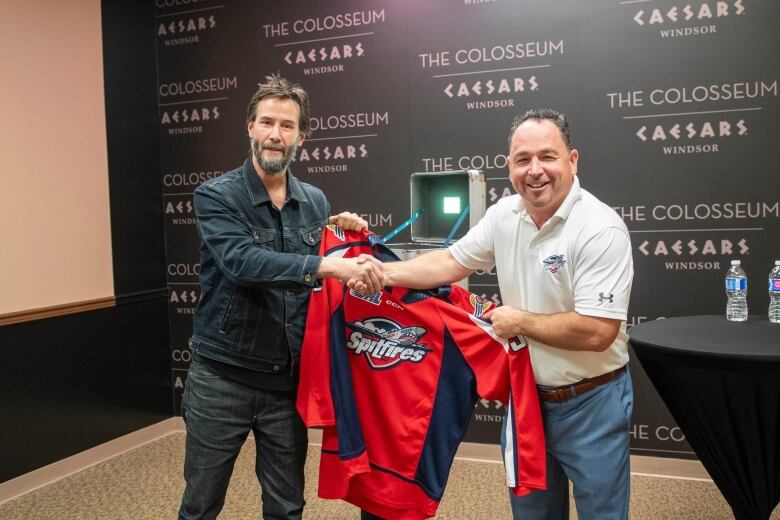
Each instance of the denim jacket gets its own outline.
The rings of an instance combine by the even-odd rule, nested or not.
[[[240,167],[205,183],[195,190],[194,205],[198,221],[197,227],[201,240],[200,286],[201,298],[195,311],[191,347],[193,351],[209,359],[261,372],[296,375],[310,291],[317,283],[316,273],[322,258],[317,256],[323,227],[330,212],[330,205],[320,190],[295,178],[288,170],[286,201],[281,211],[274,207],[265,188],[257,174],[250,158]]]

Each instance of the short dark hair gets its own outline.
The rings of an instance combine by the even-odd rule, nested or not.
[[[569,131],[569,122],[564,114],[548,108],[538,108],[529,110],[515,118],[512,124],[508,140],[511,147],[511,140],[517,128],[523,123],[528,120],[550,120],[559,130],[567,149],[571,150],[572,148]]]
[[[251,99],[247,109],[247,124],[255,119],[257,110],[257,106],[259,102],[268,97],[283,99],[289,99],[293,101],[298,105],[300,114],[299,119],[299,130],[305,136],[309,136],[311,132],[309,106],[309,97],[306,91],[298,84],[294,84],[277,74],[266,76],[266,83],[258,83],[258,89],[254,94]]]

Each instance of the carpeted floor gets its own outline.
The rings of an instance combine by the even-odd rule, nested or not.
[[[182,470],[184,445],[184,433],[175,433],[0,505],[0,520],[130,519],[137,520],[175,519],[183,486]],[[732,519],[731,511],[714,485],[708,482],[632,476],[631,518],[644,520],[685,519]],[[456,459],[437,518],[448,520],[494,520],[511,518],[506,489],[503,483],[501,464]],[[260,493],[254,473],[254,444],[250,437],[239,458],[229,489],[226,505],[220,518],[225,520],[261,518]],[[357,519],[360,515],[355,507],[340,501],[323,500],[316,497],[316,488],[319,448],[311,445],[308,457],[305,519]],[[780,520],[780,507],[770,518]]]

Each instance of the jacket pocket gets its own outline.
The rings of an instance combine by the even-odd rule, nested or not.
[[[226,327],[231,315],[235,303],[236,297],[237,288],[233,286],[230,296],[223,312],[222,317],[220,321],[219,330],[222,333],[226,333]]]
[[[256,246],[267,249],[274,249],[274,241],[276,233],[275,229],[261,228],[251,228],[252,237],[253,241]]]
[[[318,254],[320,241],[322,236],[322,229],[320,226],[312,227],[295,230],[288,242],[288,251],[296,253],[314,255]]]

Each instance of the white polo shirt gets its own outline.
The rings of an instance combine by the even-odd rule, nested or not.
[[[572,188],[554,215],[538,231],[519,194],[504,198],[488,209],[484,218],[449,250],[455,259],[466,268],[487,270],[495,265],[503,303],[522,310],[545,314],[575,311],[580,314],[622,320],[620,331],[610,347],[602,352],[564,350],[526,337],[537,384],[553,386],[567,385],[614,370],[628,363],[626,322],[633,272],[629,232],[616,212],[579,186],[579,179],[575,176]]]

